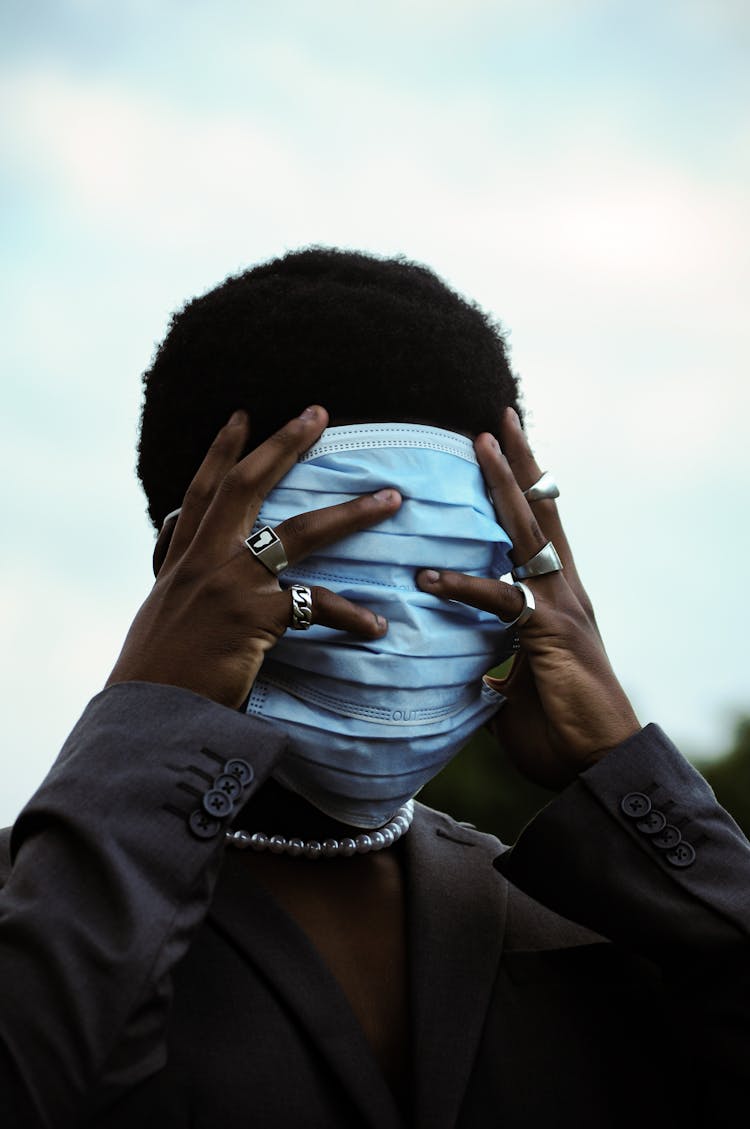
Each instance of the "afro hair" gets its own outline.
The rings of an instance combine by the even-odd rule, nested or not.
[[[450,289],[430,269],[410,261],[326,248],[311,248],[289,254],[240,273],[187,304],[172,319],[167,334],[145,375],[137,470],[146,495],[151,519],[157,529],[167,513],[178,507],[215,434],[236,408],[249,411],[252,447],[260,443],[310,403],[322,403],[334,424],[338,421],[417,421],[468,433],[497,432],[500,412],[509,405],[519,410],[517,380],[510,370],[505,342],[498,326],[482,311]]]

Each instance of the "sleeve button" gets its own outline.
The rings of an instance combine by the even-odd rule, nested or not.
[[[694,847],[688,842],[682,841],[676,846],[667,852],[665,856],[666,860],[673,866],[680,868],[688,867],[693,863],[696,857],[696,853]]]
[[[222,791],[217,788],[213,788],[205,793],[202,800],[203,806],[209,815],[220,819],[228,815],[233,811],[234,805],[232,799]]]
[[[254,772],[250,764],[244,760],[239,758],[235,758],[228,761],[224,766],[223,772],[237,778],[243,787],[249,784],[253,780]]]
[[[220,820],[212,817],[205,810],[197,809],[190,813],[188,820],[188,824],[191,832],[197,837],[203,839],[209,839],[215,837],[221,827]]]
[[[652,837],[651,842],[657,847],[661,849],[669,849],[677,847],[681,843],[682,837],[680,830],[675,826],[667,823],[661,831]]]
[[[627,817],[637,819],[641,819],[647,815],[651,810],[651,802],[649,797],[643,793],[637,792],[632,792],[624,796],[620,804],[621,809]]]
[[[650,812],[642,819],[637,822],[636,826],[639,831],[646,835],[656,835],[664,829],[667,823],[667,819],[663,812],[652,808]]]
[[[223,773],[214,780],[213,788],[222,792],[231,800],[234,801],[242,794],[242,785],[236,776],[228,773]]]

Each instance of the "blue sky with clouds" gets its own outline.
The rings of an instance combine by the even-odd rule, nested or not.
[[[524,383],[531,438],[564,488],[563,509],[613,660],[644,721],[659,719],[690,754],[713,753],[725,745],[733,712],[748,707],[747,604],[748,389],[750,16],[744,0],[628,3],[586,0],[399,0],[375,4],[142,0],[6,1],[0,14],[0,200],[2,204],[2,553],[0,560],[6,753],[13,780],[0,803],[7,822],[40,778],[88,697],[102,685],[133,613],[148,589],[152,539],[133,472],[141,376],[173,310],[229,273],[297,245],[327,243],[419,258],[499,318],[510,332],[513,362]]]

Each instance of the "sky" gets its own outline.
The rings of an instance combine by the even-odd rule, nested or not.
[[[134,471],[142,374],[177,308],[236,271],[300,246],[324,244],[406,256],[426,264],[503,324],[522,385],[531,443],[560,483],[562,513],[613,663],[643,722],[657,720],[692,758],[717,756],[729,745],[734,717],[750,707],[748,578],[750,206],[750,10],[744,0],[524,0],[381,0],[377,3],[160,0],[5,0],[0,13],[0,374],[2,379],[0,604],[4,782],[0,823],[10,822],[44,775],[88,699],[103,686],[136,609],[149,590],[153,537]]]

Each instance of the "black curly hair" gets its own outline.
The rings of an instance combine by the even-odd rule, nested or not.
[[[172,319],[168,332],[145,375],[137,470],[147,498],[149,515],[157,529],[166,514],[180,505],[188,485],[217,431],[237,407],[248,410],[251,422],[251,446],[257,445],[310,403],[324,404],[334,425],[338,420],[420,421],[464,432],[496,431],[501,410],[508,405],[519,409],[517,380],[510,370],[504,338],[499,327],[481,310],[452,291],[428,267],[400,258],[386,258],[329,248],[312,248],[293,252],[233,276],[209,292],[188,302]]]

